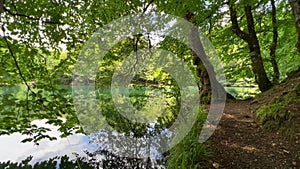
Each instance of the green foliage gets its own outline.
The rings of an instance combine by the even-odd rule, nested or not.
[[[246,43],[238,38],[232,33],[231,28],[228,24],[224,26],[218,26],[212,30],[211,34],[209,36],[221,57],[224,66],[226,78],[230,81],[235,81],[241,79],[253,79],[253,74],[252,72],[250,58],[248,53],[248,49]]]
[[[206,113],[205,115],[204,110],[201,110],[198,114],[197,119],[194,125],[191,130],[183,140],[169,151],[169,153],[166,158],[167,164],[167,168],[173,169],[178,168],[183,169],[187,168],[188,169],[194,169],[203,167],[205,165],[204,161],[209,157],[211,156],[210,152],[209,151],[205,146],[205,145],[199,143],[199,138],[201,130],[201,128],[206,118]]]
[[[300,61],[300,55],[297,51],[294,44],[296,44],[297,39],[295,38],[296,32],[295,28],[293,26],[289,26],[294,24],[292,13],[285,11],[288,7],[284,1],[279,1],[277,8],[277,25],[279,30],[278,35],[279,33],[278,42],[278,46],[276,52],[277,61],[281,75],[280,80],[286,79],[288,73],[298,68]],[[259,32],[260,43],[262,51],[262,55],[265,62],[265,66],[269,77],[272,77],[272,70],[270,61],[269,56],[270,41],[273,35],[271,31],[267,31],[272,29],[271,20],[271,15],[266,15],[260,18],[261,23],[257,29],[262,31]],[[267,14],[271,13],[267,9],[267,4],[265,8]]]
[[[229,93],[238,100],[245,100],[255,97],[259,92],[258,88],[254,86],[245,86],[247,87],[240,86],[242,87],[237,86],[235,87],[227,87],[225,88],[228,93]]]
[[[76,158],[71,158],[67,155],[61,156],[57,156],[44,161],[40,161],[34,164],[31,164],[34,157],[30,156],[23,160],[19,162],[13,162],[9,161],[5,162],[0,162],[0,168],[3,169],[53,169],[57,168],[62,169],[93,169],[97,168],[110,169],[117,169],[140,168],[145,168],[149,169],[163,167],[163,162],[160,160],[156,160],[155,166],[152,165],[150,160],[145,161],[144,159],[131,158],[123,157],[118,156],[108,151],[104,150],[97,150],[95,153],[85,152],[85,156],[80,157],[79,155],[75,153]],[[99,156],[103,157],[100,160]]]
[[[60,95],[70,91],[65,89],[59,88],[56,89],[56,92],[49,92],[38,89],[33,89],[32,93],[27,90],[25,86],[19,85],[21,86],[9,87],[2,87],[2,92],[0,92],[1,99],[0,121],[2,121],[0,126],[0,130],[1,134],[8,134],[16,132],[19,132],[29,137],[22,142],[31,141],[37,144],[41,140],[47,138],[52,140],[57,138],[47,135],[46,132],[50,130],[48,128],[40,127],[32,124],[32,121],[36,120],[40,120],[47,119],[46,123],[55,125],[59,126],[59,130],[62,134],[62,137],[68,136],[73,132],[82,132],[82,130],[78,124],[78,120],[75,113],[72,103],[70,94]]]
[[[5,0],[3,10],[0,14],[1,18],[0,45],[0,135],[9,134],[16,132],[29,136],[21,142],[31,141],[37,144],[42,139],[54,140],[55,138],[46,134],[50,129],[34,125],[32,121],[46,119],[48,124],[59,126],[61,137],[65,137],[75,132],[83,132],[78,119],[94,125],[90,127],[99,128],[103,122],[91,117],[83,116],[77,117],[71,94],[72,71],[84,42],[97,30],[117,18],[131,14],[139,15],[143,12],[152,11],[168,13],[184,18],[193,13],[192,23],[200,27],[209,37],[220,54],[225,68],[225,74],[231,84],[237,84],[239,79],[245,81],[247,85],[255,83],[247,44],[232,33],[230,21],[228,19],[228,9],[224,1],[210,0],[193,0],[189,1],[169,0],[134,0],[130,1],[116,0],[66,0],[62,1],[26,0],[19,1]],[[136,109],[154,109],[144,117],[154,119],[159,129],[168,128],[177,116],[180,99],[180,91],[174,79],[167,73],[151,65],[152,69],[140,72],[134,78],[130,87],[130,100]],[[109,91],[112,78],[115,70],[125,58],[137,49],[148,49],[150,45],[145,35],[134,35],[129,38],[123,40],[114,46],[103,59],[95,80],[98,101],[106,121],[115,129],[120,132],[141,137],[146,135],[149,124],[143,124],[125,119],[115,108]],[[296,34],[290,9],[286,1],[277,1],[277,16],[279,32],[279,41],[276,55],[281,75],[280,80],[284,79],[287,73],[299,67],[300,57],[294,46],[296,42]],[[259,1],[252,0],[236,3],[237,12],[241,29],[247,32],[247,24],[243,7],[247,5],[252,5],[256,31],[259,39],[264,63],[268,76],[272,78],[272,67],[270,63],[269,49],[272,36],[271,25],[270,7],[267,0]],[[198,143],[198,138],[205,116],[201,110],[196,123],[186,138],[169,152],[168,159],[168,168],[197,168],[209,154],[204,146]],[[266,128],[277,130],[291,125],[296,112],[288,112],[286,108],[299,97],[299,84],[293,92],[281,98],[276,98],[269,104],[262,107],[258,112],[258,117]],[[163,41],[156,45],[161,49],[167,50],[175,54],[183,60],[193,72],[199,83],[189,46],[183,45],[180,41],[167,37],[163,37]],[[159,107],[144,106],[151,96],[152,90],[159,90],[164,94],[167,107],[165,112],[160,115],[155,114]],[[247,96],[240,96],[240,91],[230,88],[229,91],[235,92],[238,97],[254,96],[250,90]],[[201,99],[208,101],[209,97]],[[140,41],[136,44],[138,37]],[[88,78],[87,83],[92,80]],[[158,103],[154,101],[152,105]],[[49,166],[53,167],[54,163]]]
[[[252,70],[250,56],[248,47],[246,43],[235,35],[232,33],[230,21],[220,19],[219,22],[213,23],[214,25],[208,35],[221,57],[225,68],[225,73],[228,81],[234,84],[236,80],[240,80],[249,81],[246,79],[252,79],[250,84],[255,82]],[[279,1],[276,6],[277,14],[278,34],[279,32],[278,45],[276,51],[276,58],[280,72],[280,79],[281,81],[287,77],[287,73],[299,67],[300,59],[300,55],[296,50],[295,45],[297,40],[296,35],[296,31],[294,26],[292,14],[286,1]],[[242,1],[242,3],[238,3],[237,8],[238,16],[244,16],[243,5],[253,5],[253,16],[256,24],[255,28],[259,40],[262,57],[267,74],[270,79],[272,78],[273,74],[272,66],[270,60],[270,48],[273,34],[272,30],[271,9],[268,1]],[[242,30],[247,32],[247,26],[245,16],[238,22]],[[223,15],[224,19],[229,12],[219,12],[218,15]]]
[[[67,155],[60,157],[56,157],[43,161],[34,164],[30,164],[30,160],[31,161],[33,157],[31,156],[25,159],[18,163],[19,162],[14,163],[9,161],[7,162],[0,162],[0,168],[11,169],[43,169],[47,168],[52,169],[57,168],[57,167],[61,169],[67,168],[82,169],[91,169],[95,167],[90,164],[88,164],[84,158],[80,158],[73,160],[68,157]]]

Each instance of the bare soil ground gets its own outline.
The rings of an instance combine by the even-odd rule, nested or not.
[[[290,168],[292,169],[300,168],[300,163],[299,159],[300,153],[300,137],[298,136],[291,140],[283,137],[277,133],[273,133],[263,130],[261,126],[255,121],[254,115],[251,111],[250,106],[251,99],[247,101],[231,101],[226,104],[224,115],[217,129],[214,134],[210,139],[213,151],[214,151],[214,159],[210,161],[211,163],[211,168],[230,169],[267,169],[271,168],[286,169]]]
[[[229,101],[226,105],[223,116],[216,131],[210,139],[210,145],[214,153],[214,158],[210,160],[210,168],[229,169],[300,169],[300,101],[299,97],[292,103],[287,106],[288,110],[296,114],[294,124],[295,132],[292,138],[289,139],[276,132],[269,132],[263,129],[261,125],[257,121],[255,114],[256,110],[260,107],[271,102],[274,98],[283,97],[294,89],[295,86],[300,84],[300,67],[298,70],[291,72],[286,80],[279,85],[274,87],[270,90],[261,94],[257,97],[253,99],[244,101],[239,101],[235,100]]]

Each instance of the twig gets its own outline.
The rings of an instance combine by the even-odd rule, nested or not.
[[[148,42],[149,46],[148,45],[149,52],[152,58],[153,54],[151,49],[153,48],[152,47],[150,36],[150,33],[147,33]]]
[[[26,95],[26,105],[27,117],[29,118],[30,117],[29,108],[29,88],[27,88]]]
[[[14,54],[6,37],[5,32],[4,26],[2,26],[2,30],[4,35],[4,39],[7,45],[9,51],[13,59],[17,69],[18,69],[18,72],[23,81],[27,87],[29,91],[30,90],[35,96],[37,94],[33,91],[32,91],[30,86],[23,75],[19,65],[15,56],[14,55]]]
[[[49,21],[42,20],[42,18],[40,17],[35,17],[19,13],[14,13],[5,7],[3,5],[3,9],[6,13],[7,12],[11,15],[15,17],[15,16],[24,17],[30,20],[39,21],[43,22],[41,23],[54,24],[62,24],[64,23],[52,21],[51,20]]]
[[[151,0],[143,9],[142,16],[144,15],[149,7],[154,1],[155,0]]]

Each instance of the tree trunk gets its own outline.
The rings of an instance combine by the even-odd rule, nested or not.
[[[200,97],[202,102],[209,103],[211,98],[211,85],[208,73],[202,61],[201,60],[194,51],[192,51],[193,55],[193,63],[196,67],[197,75],[200,79],[200,83],[201,83],[199,86],[200,93]]]
[[[4,10],[4,0],[0,0],[0,15]]]
[[[270,51],[271,62],[273,70],[273,84],[275,84],[275,85],[279,83],[279,79],[280,75],[278,64],[276,60],[276,53],[278,38],[278,29],[276,15],[276,11],[275,0],[271,0],[272,12],[272,17],[273,35],[273,41],[271,46]]]
[[[217,100],[223,101],[223,99],[227,97],[229,99],[235,99],[232,95],[226,92],[224,87],[217,81],[215,72],[213,66],[208,59],[199,36],[200,36],[198,29],[199,28],[193,27],[190,33],[188,38],[190,46],[192,50],[193,56],[193,63],[196,67],[197,75],[200,79],[200,83],[199,87],[200,93],[200,100],[205,103],[210,103],[211,99],[216,99],[213,101],[219,101]],[[192,13],[188,12],[185,18],[187,21],[191,22],[194,16]],[[214,91],[215,98],[211,98],[211,97]]]
[[[242,39],[247,42],[250,54],[252,70],[254,74],[255,78],[261,92],[262,91],[263,92],[269,90],[272,86],[272,84],[268,78],[264,67],[263,62],[261,55],[260,47],[259,43],[255,29],[254,21],[252,13],[252,7],[248,5],[244,7],[245,12],[246,16],[247,22],[248,33],[245,32],[241,30],[238,24],[237,15],[236,9],[234,8],[234,4],[233,4],[229,2],[230,18],[231,18],[232,26],[232,30],[236,35]]]
[[[226,99],[226,94],[228,98],[233,99],[235,98],[229,94],[227,94],[223,86],[217,81],[215,72],[213,66],[208,59],[206,54],[199,36],[198,28],[194,27],[191,31],[189,35],[189,43],[192,50],[193,56],[193,62],[197,69],[197,74],[200,79],[201,86],[200,87],[200,100],[206,103],[210,103],[211,97],[213,93],[211,92],[214,92],[214,101],[225,101],[221,99]]]
[[[247,25],[249,34],[249,38],[248,47],[249,47],[252,64],[253,73],[254,73],[257,84],[258,82],[259,88],[262,92],[266,91],[272,87],[272,85],[268,78],[264,67],[263,62],[261,55],[260,47],[259,43],[255,29],[254,21],[252,13],[252,7],[250,6],[246,6],[245,9],[246,17],[247,21]]]
[[[289,0],[290,6],[291,4],[292,11],[294,18],[295,25],[297,34],[298,37],[296,46],[299,53],[300,51],[300,0]]]

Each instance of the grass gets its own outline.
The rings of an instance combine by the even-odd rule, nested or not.
[[[203,125],[206,118],[206,113],[205,115],[204,110],[200,110],[197,117],[196,121],[191,130],[185,138],[178,144],[171,149],[166,159],[167,161],[167,168],[172,169],[189,169],[200,168],[204,167],[205,163],[208,158],[212,156],[211,152],[204,145],[199,143],[199,138],[201,130],[201,126]]]

